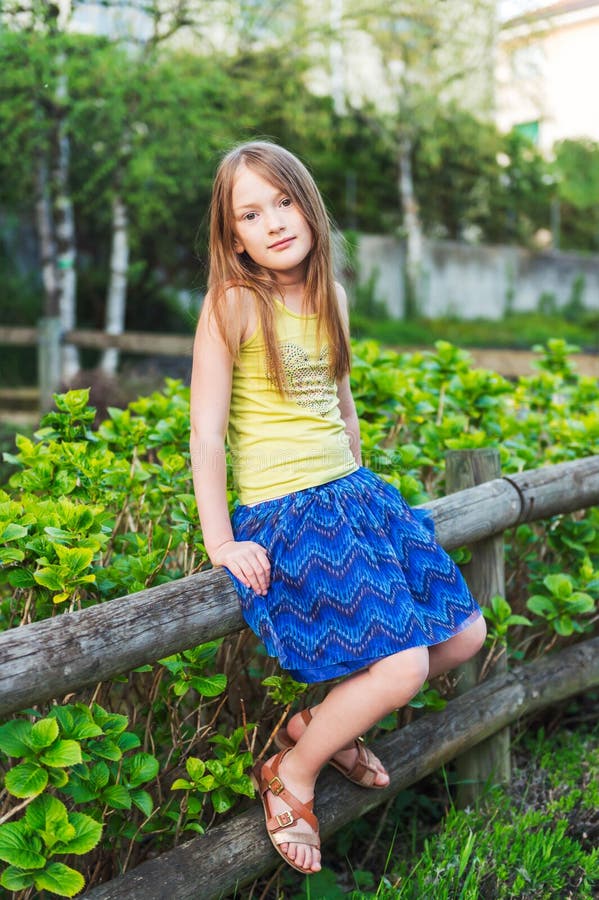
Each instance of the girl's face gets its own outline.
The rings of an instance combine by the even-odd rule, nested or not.
[[[313,244],[312,232],[302,212],[289,195],[245,165],[241,164],[234,179],[232,199],[235,232],[234,249],[239,254],[246,252],[255,263],[271,271],[279,283],[290,283],[305,276],[306,261]]]

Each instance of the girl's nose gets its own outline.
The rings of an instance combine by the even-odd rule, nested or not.
[[[272,216],[268,223],[268,228],[270,233],[279,233],[284,227],[284,225],[277,216]]]

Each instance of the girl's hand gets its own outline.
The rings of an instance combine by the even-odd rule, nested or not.
[[[246,586],[252,588],[256,594],[266,595],[270,581],[270,563],[265,548],[252,541],[227,541],[221,544],[212,556],[212,561],[214,565],[226,566],[236,578]]]

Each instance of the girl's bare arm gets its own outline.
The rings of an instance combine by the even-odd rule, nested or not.
[[[209,294],[205,300],[195,338],[191,384],[191,426],[190,449],[194,488],[206,550],[213,565],[226,565],[237,578],[258,593],[265,593],[268,587],[270,566],[266,552],[260,545],[250,541],[235,542],[228,509],[225,437],[228,421],[232,380],[233,360],[220,334],[213,318],[209,316],[211,301]]]
[[[350,448],[357,464],[362,465],[360,434],[359,422],[351,390],[349,373],[337,382],[340,414],[345,426],[346,432],[349,438]],[[336,284],[341,313],[347,325],[349,332],[349,313],[347,297],[341,285]]]

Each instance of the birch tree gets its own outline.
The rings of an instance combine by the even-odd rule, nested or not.
[[[36,0],[5,3],[3,10],[5,28],[19,32],[34,69],[43,81],[31,84],[34,105],[30,138],[35,143],[35,169],[34,186],[36,226],[44,291],[44,313],[48,316],[59,316],[63,331],[74,328],[76,321],[76,253],[75,220],[70,181],[70,137],[68,125],[69,99],[65,30],[68,24],[69,9],[55,0],[40,3]],[[77,350],[71,344],[62,347],[61,374],[67,384],[80,367]]]
[[[393,147],[397,162],[397,187],[400,200],[407,251],[405,278],[406,298],[405,313],[408,318],[416,313],[422,288],[423,233],[414,184],[414,147],[421,129],[429,124],[439,108],[439,100],[458,100],[481,110],[490,108],[492,96],[491,75],[495,4],[489,0],[457,0],[453,3],[439,3],[432,0],[391,0],[383,6],[347,1],[344,20],[346,29],[359,29],[367,33],[372,42],[373,66],[380,68],[381,88],[378,104],[387,114],[385,123],[373,119],[373,125]]]

